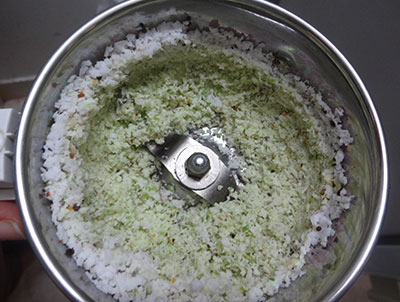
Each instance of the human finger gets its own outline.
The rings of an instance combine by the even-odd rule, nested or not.
[[[0,241],[7,240],[19,240],[26,239],[23,229],[17,206],[15,202],[11,201],[0,201]]]

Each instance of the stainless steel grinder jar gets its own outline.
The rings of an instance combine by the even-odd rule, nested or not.
[[[344,293],[363,267],[375,243],[382,220],[386,201],[388,179],[386,150],[382,131],[377,114],[366,89],[355,71],[341,53],[321,34],[299,18],[275,5],[259,0],[177,0],[173,1],[161,0],[138,1],[132,0],[120,4],[95,17],[76,32],[56,51],[39,74],[28,97],[23,111],[16,141],[15,158],[15,182],[17,198],[28,238],[41,261],[60,288],[74,301],[113,301],[112,297],[98,290],[73,260],[65,255],[65,246],[57,239],[55,227],[50,219],[50,204],[37,196],[43,186],[40,175],[41,160],[41,150],[51,125],[55,102],[70,76],[77,73],[81,62],[88,59],[94,62],[102,58],[106,46],[123,39],[125,35],[133,31],[132,24],[139,18],[147,25],[155,24],[165,20],[173,20],[177,14],[184,12],[190,15],[200,16],[209,21],[216,19],[219,23],[250,35],[253,39],[264,42],[269,50],[286,63],[290,71],[299,75],[322,93],[331,107],[342,106],[346,112],[346,126],[356,141],[347,151],[350,182],[348,188],[357,197],[350,211],[345,214],[338,232],[339,241],[326,259],[318,263],[306,264],[306,275],[296,280],[289,288],[280,290],[270,301],[335,301]]]

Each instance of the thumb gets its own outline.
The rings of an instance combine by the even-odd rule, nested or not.
[[[23,229],[18,210],[16,203],[12,201],[0,201],[0,241],[7,240],[17,240],[26,239]]]

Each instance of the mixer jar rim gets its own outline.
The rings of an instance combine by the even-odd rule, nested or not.
[[[27,135],[33,111],[39,96],[52,72],[65,55],[76,45],[98,27],[102,27],[130,11],[134,10],[142,5],[150,5],[161,2],[165,2],[169,0],[130,0],[117,5],[109,9],[95,17],[80,28],[62,44],[42,69],[36,79],[26,101],[21,120],[16,142],[15,161],[15,179],[17,200],[25,229],[31,245],[49,273],[63,291],[76,301],[91,300],[88,296],[81,290],[63,273],[63,269],[49,252],[45,240],[41,234],[33,216],[27,190],[28,184],[27,176],[24,174],[28,148],[26,147]],[[272,15],[309,39],[334,62],[336,66],[346,78],[347,83],[355,85],[353,89],[357,89],[365,104],[373,121],[380,155],[380,175],[381,179],[379,191],[379,201],[375,210],[367,236],[358,254],[339,282],[325,295],[322,301],[334,301],[340,298],[349,287],[358,275],[368,259],[375,244],[383,218],[387,196],[388,180],[388,168],[386,147],[382,128],[377,113],[367,90],[356,72],[347,60],[332,43],[314,28],[300,18],[280,7],[266,1],[256,0],[216,0],[210,1],[239,7],[263,15]]]

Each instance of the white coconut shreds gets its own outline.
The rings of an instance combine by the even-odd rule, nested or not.
[[[332,220],[338,218],[343,210],[349,208],[351,197],[344,187],[347,181],[342,164],[345,155],[341,148],[353,142],[349,133],[341,124],[342,109],[332,110],[314,90],[294,76],[281,74],[272,67],[272,56],[263,54],[262,47],[234,36],[232,32],[211,28],[207,31],[187,30],[187,24],[177,22],[162,24],[138,36],[128,35],[127,39],[107,48],[104,60],[96,63],[84,62],[78,76],[72,76],[56,104],[57,111],[44,148],[42,178],[46,185],[47,196],[52,202],[52,216],[59,238],[74,251],[73,257],[99,289],[122,301],[262,301],[304,273],[305,256],[314,244],[326,245],[328,237],[333,235]],[[209,206],[206,202],[183,210],[184,202],[158,180],[157,161],[143,145],[152,139],[160,143],[169,132],[186,133],[191,129],[206,127],[221,127],[230,146],[234,146],[241,156],[243,187],[229,195],[226,201]]]

